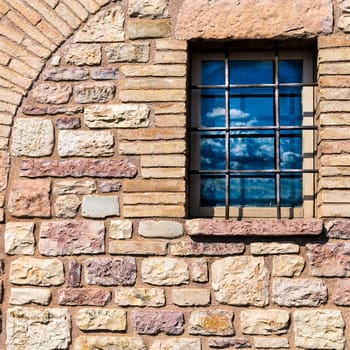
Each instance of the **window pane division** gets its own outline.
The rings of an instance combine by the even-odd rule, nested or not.
[[[191,196],[200,208],[225,208],[223,217],[229,217],[232,208],[275,208],[275,217],[281,218],[281,208],[294,208],[303,206],[303,174],[315,172],[314,168],[304,169],[303,144],[304,130],[310,130],[313,135],[314,125],[304,125],[303,116],[302,97],[304,86],[314,86],[313,81],[305,83],[303,76],[303,59],[280,59],[277,50],[276,54],[261,58],[253,55],[247,59],[239,57],[235,52],[213,58],[205,55],[195,62],[194,72],[196,76],[192,81],[192,114],[190,130],[191,138]],[[215,215],[216,210],[207,210],[208,216]],[[192,210],[192,215],[201,214]]]

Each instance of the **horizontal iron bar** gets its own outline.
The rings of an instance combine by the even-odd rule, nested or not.
[[[219,127],[205,128],[201,127],[195,128],[197,127],[191,127],[189,129],[188,127],[189,131],[195,132],[208,131],[232,131],[249,130],[253,130],[251,131],[258,130],[310,130],[317,130],[317,126],[264,126],[260,127],[248,126],[243,126],[239,127],[231,127],[227,128],[223,127]]]
[[[264,87],[262,88],[269,87],[315,87],[319,85],[315,82],[311,83],[285,83],[273,84],[275,83],[267,84],[241,84],[219,85],[204,85],[200,84],[191,86],[190,89],[221,89],[232,88],[230,89],[237,88],[247,88]]]
[[[269,169],[265,170],[228,170],[230,171],[222,170],[190,170],[191,175],[192,174],[211,175],[215,175],[219,174],[224,175],[229,173],[230,174],[253,174],[257,173],[266,174],[274,174],[278,173],[282,174],[289,173],[293,174],[314,173],[318,173],[318,170],[314,169],[282,169],[278,170],[274,169]]]

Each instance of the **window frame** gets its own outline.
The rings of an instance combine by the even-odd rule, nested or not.
[[[209,217],[242,218],[309,218],[315,216],[315,188],[317,171],[316,170],[316,140],[315,109],[317,93],[316,84],[314,80],[314,52],[310,50],[269,49],[263,50],[249,50],[239,49],[231,50],[227,49],[213,52],[203,51],[196,51],[192,54],[190,94],[191,107],[189,128],[190,146],[189,193],[189,211],[190,217]],[[274,114],[279,116],[279,87],[287,85],[279,83],[275,67],[278,67],[279,60],[303,60],[302,92],[302,124],[300,128],[302,132],[302,143],[303,165],[301,170],[303,187],[303,207],[282,207],[278,201],[276,207],[265,207],[233,206],[228,203],[230,199],[226,198],[225,206],[205,207],[200,207],[200,175],[197,170],[200,159],[200,133],[195,129],[200,128],[201,102],[201,67],[201,61],[220,60],[225,60],[225,97],[226,111],[229,110],[230,88],[228,77],[228,71],[229,61],[238,60],[266,60],[273,61],[275,74],[273,84],[269,84],[274,90]],[[277,189],[276,190],[277,196],[281,197],[280,182],[281,171],[279,167],[276,174]],[[277,117],[278,121],[275,125],[274,136],[280,140],[280,133],[283,129],[279,124],[279,117]],[[226,169],[225,177],[226,197],[229,178],[229,174]],[[226,126],[226,136],[231,128]],[[229,117],[226,112],[226,122]],[[275,149],[279,147],[279,142]]]

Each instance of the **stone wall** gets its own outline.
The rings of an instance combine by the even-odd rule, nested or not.
[[[350,303],[349,263],[350,215],[349,157],[350,123],[350,38],[350,2],[345,0],[280,1],[270,0],[182,0],[0,0],[0,192],[1,250],[0,279],[1,322],[0,347],[9,350],[196,350],[245,348],[256,349],[345,349],[349,347]],[[188,151],[186,132],[188,69],[188,39],[298,39],[313,38],[318,42],[318,96],[316,116],[319,128],[318,155],[317,219],[229,221],[218,219],[187,219],[186,155]]]

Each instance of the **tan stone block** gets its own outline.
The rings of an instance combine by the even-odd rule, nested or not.
[[[339,34],[328,35],[326,36],[322,35],[318,36],[318,48],[320,49],[338,47],[346,47],[350,45],[350,41],[349,37],[341,33],[337,33]]]
[[[122,102],[152,102],[173,101],[186,101],[186,91],[181,89],[182,90],[167,89],[169,90],[124,90],[119,93],[120,98]]]
[[[330,167],[322,166],[319,170],[319,175],[322,177],[333,177],[346,176],[350,176],[350,168],[348,167],[333,167],[335,166]]]
[[[28,65],[16,59],[12,59],[8,66],[11,69],[16,72],[20,72],[26,77],[32,79],[36,78],[38,75],[38,71]]]
[[[141,307],[145,306],[150,307],[159,307],[164,306],[166,302],[165,295],[165,290],[158,288],[145,288],[123,287],[119,287],[115,289],[115,303],[120,306],[137,306]]]
[[[70,195],[62,195],[58,197],[57,198],[54,205],[55,210],[55,214],[57,217],[70,218],[74,218],[77,214],[78,211],[81,204],[81,201],[78,196],[77,196],[73,194],[68,194]]]
[[[128,12],[129,16],[134,17],[149,17],[149,16],[153,18],[158,17],[156,18],[163,17],[168,17],[168,0],[154,0],[146,2],[142,0],[130,0],[129,3]]]
[[[343,14],[339,19],[338,23],[338,27],[345,33],[349,33],[350,31],[350,15],[348,14]]]
[[[296,277],[300,276],[303,270],[305,265],[305,261],[303,257],[296,255],[285,255],[281,256],[275,256],[273,259],[273,270],[272,272],[273,276],[286,277]]]
[[[89,13],[83,5],[77,0],[64,0],[60,2],[62,2],[69,6],[79,18],[83,21],[87,19],[89,15]]]
[[[51,298],[51,292],[49,289],[37,288],[11,288],[10,300],[10,304],[15,305],[21,305],[33,303],[34,304],[45,305],[49,305]]]
[[[319,133],[319,139],[324,140],[328,139],[333,140],[346,140],[350,139],[350,127],[344,127],[340,128],[336,127],[326,127],[328,128],[323,128]]]
[[[165,102],[161,103],[158,103],[154,105],[154,111],[156,115],[161,115],[176,114],[175,116],[173,115],[173,118],[177,118],[178,114],[182,114],[186,113],[186,104],[182,102]]]
[[[181,289],[172,289],[172,303],[178,306],[208,306],[210,303],[210,289],[200,289],[188,288],[185,288]]]
[[[350,63],[348,62],[337,62],[335,63],[323,63],[319,64],[319,68],[318,72],[320,75],[324,75],[328,74],[333,75],[343,75],[350,74]]]
[[[257,350],[258,349],[279,349],[290,348],[288,339],[287,338],[279,337],[271,337],[267,338],[265,337],[254,337],[254,344]]]
[[[271,242],[267,243],[263,242],[261,243],[251,243],[250,248],[251,254],[254,255],[263,255],[282,254],[299,253],[300,248],[298,244],[288,243]]]
[[[339,75],[335,76],[331,75],[326,75],[328,76],[320,76],[319,79],[319,84],[321,88],[321,94],[324,87],[340,88],[343,87],[350,87],[350,76],[345,75],[341,76]]]
[[[119,147],[120,154],[127,155],[134,155],[155,154],[172,154],[185,153],[186,145],[185,141],[157,141],[151,142],[145,141],[143,142],[120,142]]]
[[[350,203],[350,190],[324,190],[319,192],[318,195],[318,199],[320,203]]]
[[[321,63],[326,62],[330,62],[347,61],[349,58],[350,53],[350,49],[346,47],[341,47],[343,48],[330,48],[319,50],[318,57],[319,62]]]
[[[73,179],[71,180],[55,180],[53,183],[52,189],[52,193],[55,195],[62,195],[73,194],[82,195],[91,194],[95,192],[96,190],[96,184],[94,180],[77,179]]]
[[[23,96],[19,93],[4,88],[0,88],[0,100],[6,102],[14,104],[19,104],[21,101]]]
[[[318,217],[322,218],[327,217],[333,218],[336,217],[350,217],[350,205],[348,204],[340,204],[342,205],[336,204],[322,204],[318,209]]]
[[[9,154],[10,153],[1,151],[0,154],[0,191],[6,190],[8,182],[8,173],[10,165],[10,159]]]
[[[145,350],[146,348],[144,342],[141,337],[117,336],[108,336],[105,335],[101,336],[78,336],[75,342],[75,346],[74,350],[96,350],[94,349],[105,350],[117,349],[124,350]]]
[[[155,126],[160,127],[185,127],[187,123],[187,118],[185,114],[177,114],[175,115],[156,115],[154,119]]]
[[[10,135],[11,131],[11,127],[9,126],[3,126],[5,125],[1,126],[0,131],[0,137],[4,137],[8,138]]]
[[[34,253],[35,240],[34,239],[34,222],[8,222],[5,227],[5,253],[12,255],[18,254],[29,255],[33,255]]]
[[[150,242],[140,241],[124,240],[126,241],[111,241],[109,245],[109,254],[126,255],[143,255],[150,256],[152,255],[163,256],[167,255],[167,248],[168,244],[165,242],[160,242],[154,241]]]
[[[125,205],[144,204],[185,204],[185,193],[160,192],[159,193],[155,192],[149,193],[125,193],[123,197],[123,202]]]
[[[152,78],[146,77],[148,78],[136,79],[128,79],[123,82],[121,86],[121,90],[134,90],[141,89],[139,90],[148,89],[186,89],[186,78]]]
[[[123,209],[123,213],[124,217],[128,218],[137,217],[173,217],[180,218],[185,216],[185,207],[178,205],[125,205]]]
[[[102,56],[101,49],[100,45],[78,44],[71,44],[66,47],[64,51],[64,58],[66,63],[75,65],[79,66],[86,65],[97,65],[101,63]]]
[[[348,102],[349,101],[321,101],[319,105],[319,108],[321,113],[334,112],[350,112],[350,106]]]
[[[154,62],[158,64],[172,63],[175,64],[182,64],[187,62],[187,52],[183,51],[173,51],[168,50],[170,51],[156,51],[154,59]]]
[[[76,317],[76,323],[79,329],[87,331],[99,331],[103,330],[112,331],[125,331],[127,326],[126,321],[126,311],[122,310],[114,309],[104,309],[90,308],[88,309],[82,309],[78,310]]]
[[[342,113],[333,113],[329,114],[321,113],[319,117],[319,122],[321,126],[349,126],[350,124],[350,114]]]
[[[128,130],[120,130],[118,133],[118,140],[147,140],[151,141],[158,140],[185,139],[186,129],[164,128],[146,128],[148,129]]]
[[[128,220],[111,220],[109,232],[109,237],[113,239],[119,239],[117,240],[124,239],[130,239],[132,236],[133,229],[133,225],[132,221]]]
[[[319,182],[318,186],[319,190],[324,189],[346,189],[350,188],[350,177],[324,177],[319,180]]]
[[[342,155],[334,154],[332,155],[323,155],[320,160],[321,167],[322,166],[350,166],[350,155],[348,154]]]
[[[123,184],[123,188],[125,193],[130,192],[185,192],[185,180],[166,180],[168,181],[160,180],[153,179],[151,180],[124,180]]]
[[[145,77],[149,76],[154,77],[182,77],[186,76],[187,69],[186,65],[125,65],[120,68],[121,73],[128,77]]]
[[[350,97],[350,88],[321,88],[319,91],[319,95],[321,100],[348,100]]]
[[[131,39],[154,38],[169,37],[171,33],[171,29],[170,24],[168,20],[152,20],[144,19],[142,20],[137,20],[129,21],[128,26],[129,38]]]
[[[183,168],[176,168],[174,167],[170,168],[166,168],[162,167],[163,168],[142,168],[141,171],[141,176],[146,179],[149,178],[166,178],[164,179],[173,178],[184,178],[185,176],[186,170]]]
[[[124,62],[148,62],[150,57],[150,47],[149,43],[134,44],[126,43],[119,43],[113,44],[105,47],[106,56],[109,63]]]
[[[142,168],[153,167],[185,167],[186,162],[186,158],[185,155],[152,155],[150,156],[144,155],[142,156],[141,157],[141,166]]]
[[[64,4],[63,3],[59,3],[55,8],[55,10],[61,18],[65,20],[72,28],[76,29],[80,26],[81,22],[81,20],[75,15],[73,11]]]
[[[156,49],[159,50],[187,50],[187,41],[183,40],[165,39],[159,39],[155,41],[156,45]]]

